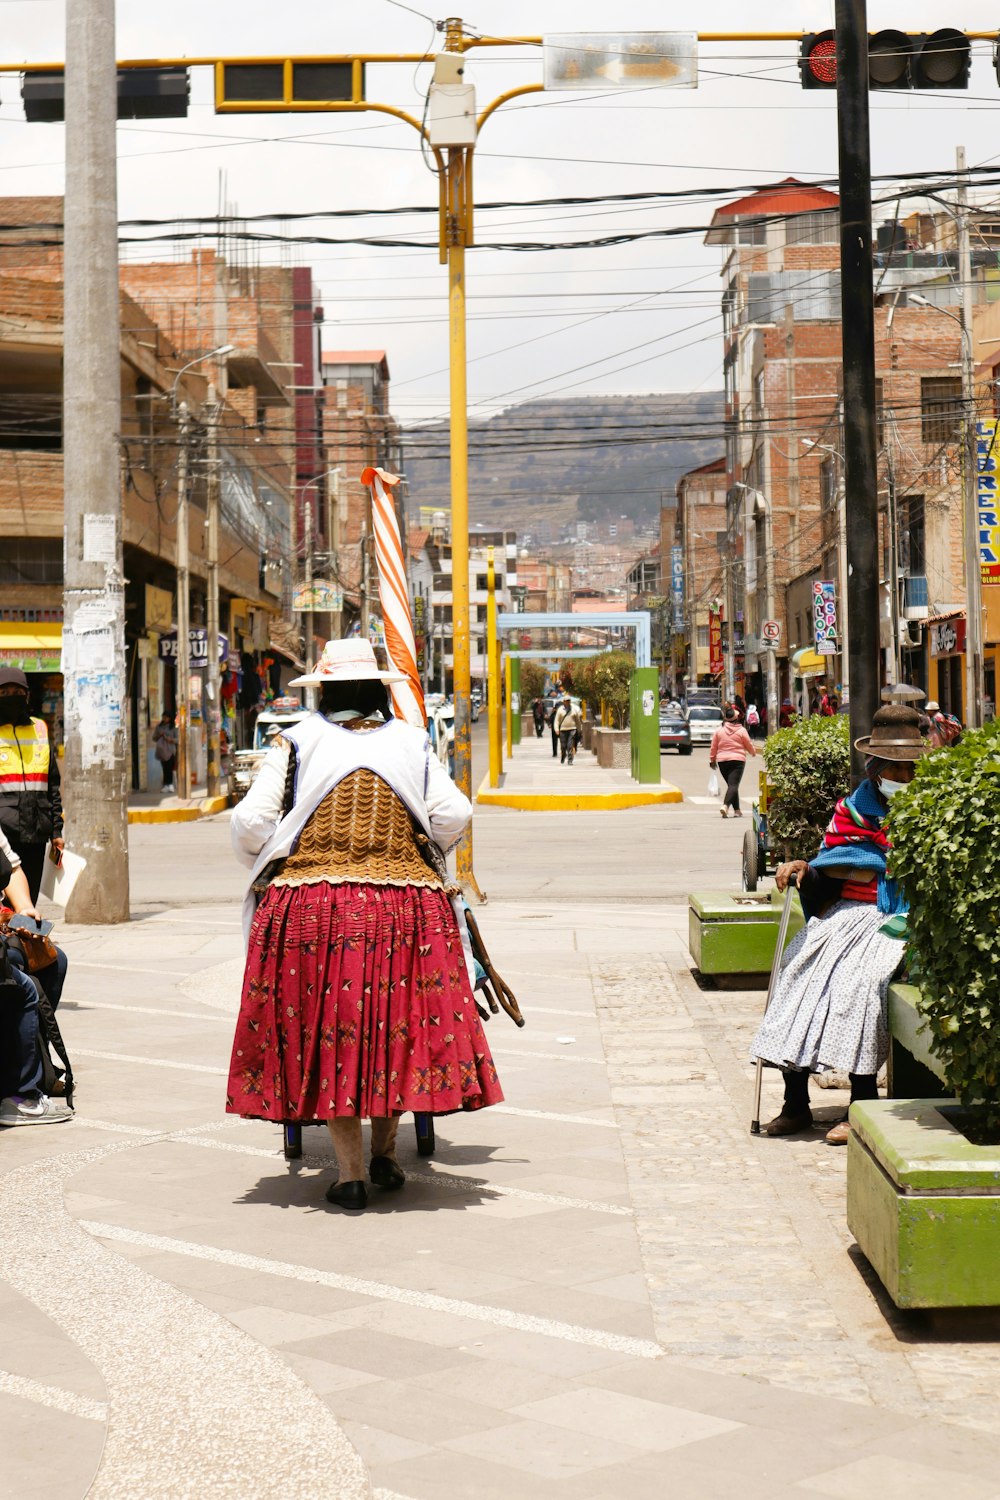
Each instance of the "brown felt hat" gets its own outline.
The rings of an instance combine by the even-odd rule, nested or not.
[[[864,754],[888,761],[912,762],[921,758],[930,748],[920,731],[919,716],[916,710],[906,705],[894,704],[879,709],[874,716],[871,734],[855,741],[855,748]]]

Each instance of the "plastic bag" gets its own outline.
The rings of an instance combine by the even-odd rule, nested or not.
[[[712,770],[709,777],[708,784],[708,796],[714,798],[719,797],[721,790],[720,781],[716,771]]]

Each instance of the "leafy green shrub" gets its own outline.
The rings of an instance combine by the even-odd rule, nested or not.
[[[762,750],[769,786],[768,824],[773,848],[782,857],[810,859],[816,854],[836,802],[850,792],[850,745],[848,717],[840,715],[832,717],[813,716],[798,720],[768,738]]]
[[[533,699],[542,697],[544,693],[546,673],[540,662],[533,660],[522,660],[520,664],[520,699],[523,712],[529,712]]]
[[[635,666],[633,657],[630,653],[618,651],[601,653],[587,662],[591,669],[589,676],[593,691],[598,701],[603,700],[610,709],[619,728],[627,727],[630,702],[630,682]]]
[[[944,1065],[947,1084],[968,1105],[980,1105],[982,1134],[992,1141],[1000,1140],[1000,937],[997,923],[1000,891],[1000,722],[966,734],[958,745],[927,756],[918,765],[913,783],[892,800],[889,828],[893,848],[890,867],[910,903],[909,942],[931,1034],[930,1048]]]

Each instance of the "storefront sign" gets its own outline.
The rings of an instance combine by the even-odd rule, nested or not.
[[[930,652],[932,659],[960,654],[965,651],[966,637],[966,618],[963,616],[936,623],[930,627]]]
[[[712,676],[722,675],[723,669],[722,627],[721,614],[717,611],[710,611],[709,620],[709,671]]]
[[[997,445],[997,420],[976,421],[978,534],[982,585],[1000,586],[1000,498],[997,491],[998,464]]]
[[[189,633],[189,665],[191,669],[203,668],[207,666],[208,658],[207,631],[203,628],[192,628]],[[168,635],[162,636],[159,643],[159,655],[162,660],[177,661],[177,632],[173,631]],[[229,643],[227,637],[220,633],[217,638],[218,642],[218,656],[220,663],[225,663],[229,655]]]
[[[818,655],[834,655],[837,651],[837,614],[835,585],[833,581],[814,581],[812,585],[813,607],[813,619],[815,650]]]

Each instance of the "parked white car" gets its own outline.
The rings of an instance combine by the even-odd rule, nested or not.
[[[706,704],[695,704],[690,707],[687,715],[692,744],[710,744],[715,732],[723,723],[723,713],[720,707]]]

